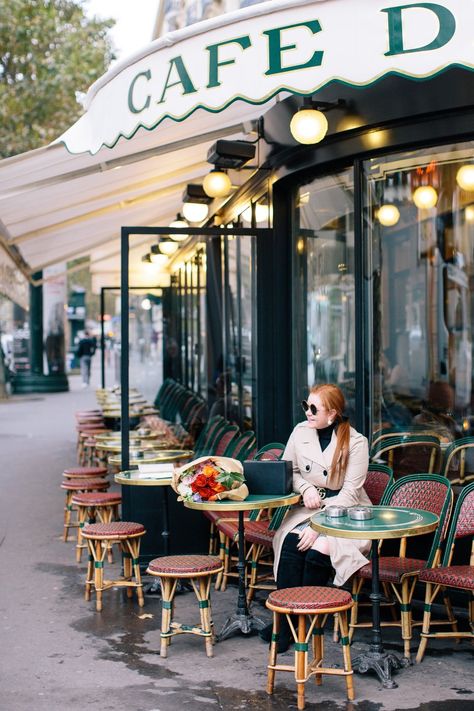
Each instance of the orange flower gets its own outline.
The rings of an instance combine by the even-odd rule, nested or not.
[[[205,465],[202,470],[202,475],[206,477],[207,478],[214,477],[217,473],[215,468],[211,465]]]

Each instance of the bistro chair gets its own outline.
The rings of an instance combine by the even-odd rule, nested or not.
[[[436,638],[444,639],[451,638],[459,639],[466,638],[474,641],[474,492],[474,482],[465,487],[461,492],[458,498],[447,537],[443,558],[440,566],[422,570],[418,580],[426,585],[425,592],[424,613],[420,644],[416,658],[417,663],[422,661],[429,638]],[[469,617],[470,631],[459,631],[448,596],[448,589],[465,591],[469,599]],[[470,558],[469,564],[464,565],[452,565],[455,548],[461,539],[471,537]],[[444,597],[444,604],[448,614],[447,620],[433,622],[431,618],[433,602],[440,593]],[[431,628],[433,624],[451,626],[452,630],[443,632],[432,632]]]
[[[242,462],[249,458],[250,453],[254,448],[256,444],[256,439],[255,434],[252,430],[248,430],[231,441],[225,451],[224,456],[230,457],[238,460]]]
[[[74,528],[78,526],[77,521],[72,521],[72,513],[74,509],[72,502],[72,497],[74,494],[90,492],[105,491],[110,487],[110,483],[104,478],[83,477],[76,479],[66,479],[61,483],[61,487],[66,493],[64,511],[64,527],[63,538],[64,542],[68,541],[69,528]]]
[[[379,505],[386,490],[393,483],[393,471],[389,466],[373,462],[369,464],[366,478],[363,487],[373,506]]]
[[[265,605],[273,612],[273,628],[269,656],[267,678],[267,694],[273,694],[276,671],[294,672],[297,689],[297,706],[299,710],[305,709],[305,684],[311,676],[315,676],[316,684],[321,686],[323,675],[344,676],[346,683],[348,700],[354,700],[353,674],[347,623],[347,611],[352,607],[353,603],[350,593],[339,588],[311,586],[276,590],[269,595]],[[324,631],[323,627],[326,617],[338,613],[343,656],[343,668],[324,666]],[[277,664],[277,650],[281,615],[285,615],[294,641],[294,665]],[[309,641],[312,640],[312,660],[309,661]],[[293,624],[293,616],[297,616],[297,623]]]
[[[109,523],[114,520],[119,521],[119,509],[122,499],[120,493],[100,492],[90,492],[86,493],[73,494],[71,501],[76,507],[77,511],[77,524],[76,562],[80,563],[82,556],[82,550],[87,547],[83,542],[82,535],[82,530],[86,523],[95,523],[97,519],[103,523]],[[108,558],[109,562],[113,563],[112,550],[110,547]]]
[[[439,438],[432,435],[416,434],[418,435],[405,435],[395,436],[381,441],[371,448],[370,459],[377,463],[381,461],[389,466],[392,470],[396,479],[406,475],[422,472],[431,473],[438,473],[441,466],[442,455]]]
[[[102,477],[107,477],[107,468],[98,466],[78,466],[68,468],[63,471],[63,477],[66,479],[88,479]]]
[[[450,444],[446,449],[444,453],[444,457],[443,474],[450,480],[451,484],[463,485],[474,480],[474,437],[466,437],[457,440]]]
[[[439,524],[432,541],[427,560],[407,556],[407,537],[400,539],[398,556],[379,556],[379,579],[386,593],[391,590],[400,606],[400,618],[389,622],[381,622],[381,626],[393,626],[400,627],[404,645],[404,656],[409,659],[412,631],[414,624],[411,613],[411,603],[420,571],[438,564],[440,556],[440,546],[445,538],[453,497],[449,481],[440,475],[420,474],[401,478],[390,487],[382,498],[381,505],[406,507],[429,511],[439,516]],[[372,564],[370,563],[358,570],[353,578],[352,591],[354,605],[351,612],[350,629],[351,640],[356,628],[371,627],[372,622],[358,622],[358,603],[364,581],[372,579]]]
[[[115,587],[127,587],[127,597],[131,598],[135,589],[140,607],[144,606],[144,598],[139,563],[140,539],[147,532],[141,523],[117,521],[115,522],[86,524],[82,530],[82,537],[86,540],[89,552],[89,557],[86,577],[85,592],[86,601],[90,600],[92,589],[96,594],[96,611],[102,611],[102,591]],[[105,557],[113,544],[119,544],[123,554],[123,576],[117,579],[109,580],[104,579],[104,563]]]
[[[162,595],[161,645],[160,650],[160,656],[166,658],[171,639],[175,635],[186,633],[204,637],[207,656],[212,658],[213,654],[214,635],[210,596],[210,589],[212,576],[220,572],[222,565],[220,560],[216,557],[201,555],[179,555],[175,556],[166,556],[154,559],[149,564],[147,572],[151,575],[160,579]],[[174,599],[178,582],[184,579],[190,581],[199,603],[200,625],[187,625],[174,621]]]

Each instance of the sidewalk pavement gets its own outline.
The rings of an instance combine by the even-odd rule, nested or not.
[[[203,640],[185,634],[173,640],[167,660],[159,657],[160,600],[155,596],[147,596],[142,609],[121,590],[109,590],[104,595],[104,610],[97,614],[94,603],[83,601],[85,566],[75,564],[74,543],[61,541],[64,495],[59,486],[63,469],[75,464],[74,410],[95,407],[94,389],[82,390],[77,375],[70,378],[71,392],[41,396],[15,396],[0,405],[0,483],[0,556],[2,579],[0,590],[1,643],[0,650],[0,711],[83,711],[89,709],[124,711],[167,711],[189,707],[196,711],[212,708],[230,710],[251,706],[256,711],[277,711],[296,708],[296,688],[291,674],[277,674],[274,697],[265,694],[267,647],[256,637],[235,636],[216,645],[213,659],[206,658]],[[325,711],[393,711],[397,710],[444,711],[473,711],[474,705],[473,647],[466,640],[459,644],[438,641],[430,643],[424,662],[396,673],[398,689],[383,690],[374,674],[355,675],[356,702],[346,702],[344,679],[327,676],[318,688],[313,681],[307,683],[307,709],[322,704]],[[225,593],[213,592],[212,600],[216,631],[235,607],[237,589],[231,585]],[[196,607],[193,593],[184,593],[177,598],[177,614],[186,621],[194,623]],[[384,636],[388,650],[403,651],[396,631],[388,629]],[[325,635],[330,663],[340,664],[340,649]],[[355,657],[369,637],[366,633],[359,635],[351,650]],[[269,620],[269,612],[259,603],[253,606],[256,613]],[[284,663],[291,663],[292,654],[285,654]]]

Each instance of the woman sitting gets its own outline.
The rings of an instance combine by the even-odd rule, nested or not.
[[[343,415],[345,407],[344,395],[337,386],[328,384],[312,387],[307,401],[301,402],[308,420],[297,425],[291,435],[282,458],[293,462],[293,490],[302,494],[302,506],[294,507],[278,530],[273,542],[275,557],[275,576],[278,589],[302,586],[325,586],[335,570],[334,584],[341,587],[353,573],[369,562],[365,555],[370,547],[370,541],[329,537],[319,534],[310,527],[309,521],[314,512],[327,506],[338,505],[346,507],[372,504],[363,488],[368,468],[368,443],[366,438],[351,427],[349,421]],[[278,647],[279,651],[285,651],[292,640],[287,620],[282,618]],[[260,637],[270,642],[272,630],[270,625],[261,630]]]

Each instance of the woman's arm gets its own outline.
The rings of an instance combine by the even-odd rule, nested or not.
[[[282,457],[285,460],[292,461],[293,465],[293,488],[295,492],[303,495],[303,499],[304,505],[308,508],[319,508],[321,504],[321,499],[315,486],[304,478],[301,473],[297,463],[297,454],[295,440],[293,432],[289,439]]]

